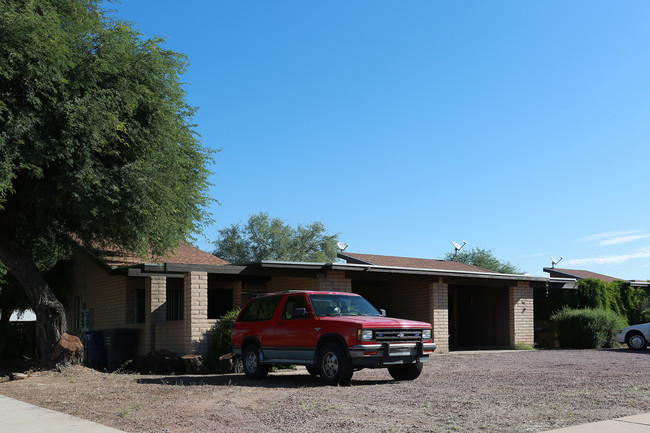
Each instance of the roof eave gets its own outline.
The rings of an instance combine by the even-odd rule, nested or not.
[[[492,272],[461,271],[453,270],[444,270],[424,268],[396,267],[365,264],[337,263],[315,263],[295,262],[263,261],[250,265],[256,265],[262,268],[286,268],[318,270],[323,269],[328,269],[345,271],[360,272],[386,273],[399,274],[426,275],[448,277],[465,277],[489,279],[494,279],[518,281],[548,281],[549,277],[543,276],[538,276],[514,274],[507,274]]]

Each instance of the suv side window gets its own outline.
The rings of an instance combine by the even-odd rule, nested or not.
[[[298,317],[293,317],[293,313],[296,308],[303,308],[307,309],[306,302],[304,296],[300,295],[295,295],[287,298],[282,316],[282,319],[304,319],[304,316]]]
[[[268,297],[251,300],[242,313],[239,321],[252,321],[271,320],[282,296],[274,296],[272,297]]]

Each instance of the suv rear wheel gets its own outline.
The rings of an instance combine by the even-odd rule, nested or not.
[[[260,363],[260,352],[258,344],[248,344],[243,351],[243,369],[246,376],[253,379],[262,379],[268,375],[269,367],[268,365],[264,365]]]
[[[351,362],[340,344],[335,342],[326,343],[319,351],[318,366],[320,375],[324,382],[329,385],[348,385],[353,374],[353,370]]]

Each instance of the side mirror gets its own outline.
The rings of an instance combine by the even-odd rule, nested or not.
[[[386,315],[386,311],[385,309],[381,309],[379,310],[382,317],[385,317]]]
[[[292,313],[292,318],[296,319],[303,318],[308,318],[310,317],[309,313],[305,307],[298,307],[294,309]]]

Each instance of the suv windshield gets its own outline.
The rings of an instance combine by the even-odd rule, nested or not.
[[[330,316],[380,316],[380,313],[367,300],[360,296],[323,294],[311,294],[309,296],[314,312],[317,317]]]

